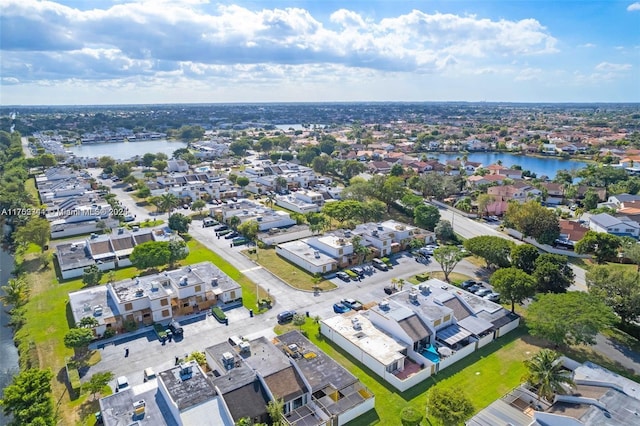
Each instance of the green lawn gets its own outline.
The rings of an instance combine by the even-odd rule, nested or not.
[[[308,272],[294,264],[277,255],[275,249],[270,249],[258,249],[256,254],[250,253],[250,250],[244,250],[243,253],[250,258],[291,286],[298,289],[312,291],[316,286],[322,290],[331,290],[337,286],[328,280],[322,279],[318,279]]]
[[[302,328],[311,341],[331,357],[359,378],[361,382],[375,394],[376,399],[375,410],[349,423],[350,426],[373,425],[398,425],[401,411],[405,406],[410,405],[419,410],[424,411],[426,406],[426,391],[432,386],[458,387],[466,391],[477,412],[481,410],[519,384],[525,372],[523,361],[534,355],[541,347],[531,343],[524,327],[520,327],[497,341],[491,343],[438,374],[405,392],[398,392],[376,375],[336,345],[319,335],[318,328],[310,319]],[[280,334],[296,327],[291,325],[276,327],[276,333]],[[431,424],[438,424],[433,418]],[[430,424],[424,420],[423,425]]]

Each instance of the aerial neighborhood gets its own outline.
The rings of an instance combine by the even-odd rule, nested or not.
[[[22,370],[6,388],[0,404],[20,424],[36,424],[19,405],[21,389],[38,383],[39,416],[53,419],[53,401],[58,401],[57,424],[154,425],[260,425],[325,426],[460,424],[502,426],[636,424],[639,413],[640,221],[640,111],[636,105],[438,104],[362,104],[248,105],[91,107],[40,109],[21,106],[17,117],[3,108],[0,137],[2,223],[12,230],[3,241],[15,258],[15,271],[2,288]]]

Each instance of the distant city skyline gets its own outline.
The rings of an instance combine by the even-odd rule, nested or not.
[[[5,105],[54,105],[188,103],[450,101],[527,102],[640,102],[640,2],[612,0],[538,0],[420,1],[366,0],[337,1],[291,0],[212,2],[205,0],[70,0],[64,1],[0,0],[0,58],[0,101]]]

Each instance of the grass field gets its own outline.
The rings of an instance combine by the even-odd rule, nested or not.
[[[424,413],[426,405],[426,390],[435,385],[449,388],[456,387],[464,390],[472,402],[477,412],[521,383],[525,370],[523,361],[534,355],[542,347],[527,336],[526,329],[522,326],[497,341],[493,342],[426,381],[404,392],[396,391],[374,373],[365,367],[336,345],[319,335],[318,326],[310,320],[301,328],[310,340],[326,353],[355,375],[375,394],[376,400],[375,410],[347,424],[351,426],[372,425],[394,426],[399,424],[401,410],[408,405]],[[280,334],[296,327],[291,325],[276,327],[276,333]],[[429,419],[432,425],[439,424],[433,419]],[[427,425],[426,419],[422,424]]]
[[[248,250],[243,251],[244,254],[265,268],[291,286],[298,289],[312,291],[316,286],[322,290],[328,290],[336,288],[336,285],[329,281],[324,279],[319,280],[310,273],[277,255],[275,249],[258,249],[257,254],[253,254]]]

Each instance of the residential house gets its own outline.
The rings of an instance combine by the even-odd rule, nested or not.
[[[572,247],[579,241],[581,240],[589,229],[578,222],[574,221],[564,220],[559,220],[560,228],[560,233],[558,242],[564,245]]]
[[[172,172],[187,172],[189,169],[189,165],[185,160],[179,159],[171,159],[167,161],[167,171],[171,173]]]
[[[300,240],[281,243],[276,246],[276,253],[282,257],[311,273],[318,273],[322,274],[336,270],[341,264],[340,260],[349,254],[353,253],[353,248],[350,241],[332,236],[325,236],[321,237],[313,237]]]
[[[472,175],[467,178],[467,182],[470,187],[477,187],[483,185],[498,185],[502,184],[506,177],[501,175],[492,175],[488,174],[483,176],[479,175]]]
[[[590,216],[589,223],[589,228],[594,231],[597,232],[607,233],[618,236],[628,236],[634,238],[638,238],[640,231],[640,225],[637,223],[625,217],[615,217],[605,213]]]
[[[390,172],[392,165],[386,161],[371,161],[367,164],[367,168],[371,173],[378,174],[387,174]]]
[[[156,322],[169,322],[172,318],[204,310],[216,305],[224,309],[237,306],[242,299],[242,291],[239,285],[210,262],[201,263],[162,273],[124,280],[97,287],[97,289],[105,289],[106,295],[94,288],[89,288],[69,294],[71,310],[77,323],[85,316],[101,317],[105,328],[122,329],[127,321],[139,324],[150,324]]]
[[[238,217],[243,224],[246,221],[254,220],[258,222],[260,231],[266,231],[273,228],[281,228],[295,225],[296,221],[291,218],[288,212],[278,210],[274,210],[263,205],[244,199],[237,202],[233,202],[210,208],[210,216],[219,216],[223,220],[228,222],[231,217]]]
[[[561,361],[563,368],[574,382],[576,387],[565,387],[565,392],[556,394],[551,402],[539,397],[536,390],[529,385],[523,384],[492,403],[466,422],[465,426],[526,426],[537,425],[560,426],[573,425],[577,426],[628,425],[636,424],[640,406],[640,395],[638,383],[623,377],[589,361],[582,364],[562,356]]]

